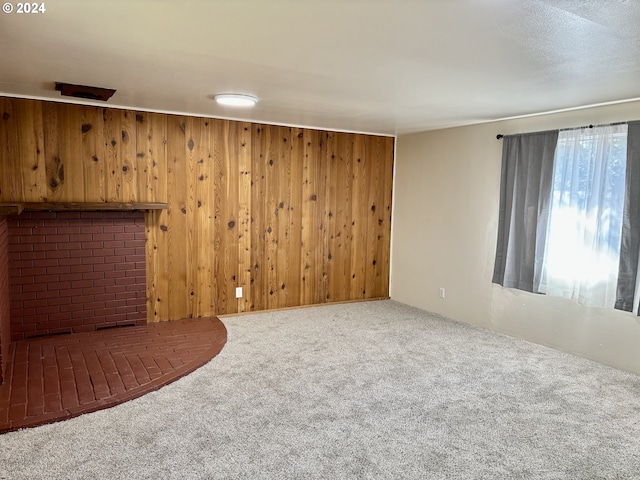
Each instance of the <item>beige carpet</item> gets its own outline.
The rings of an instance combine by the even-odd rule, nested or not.
[[[163,389],[122,405],[56,424],[0,435],[0,479],[191,479],[363,479],[367,478],[404,479],[640,479],[640,377],[546,348],[461,324],[389,300],[319,307],[223,319],[228,331],[228,342],[222,352],[207,365]]]

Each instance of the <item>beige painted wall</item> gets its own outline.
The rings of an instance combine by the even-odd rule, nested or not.
[[[531,294],[491,284],[497,231],[502,141],[496,140],[496,133],[509,134],[629,120],[640,119],[640,102],[621,104],[401,136],[397,140],[392,237],[391,296],[395,300],[466,322],[586,357],[616,367],[640,373],[640,318],[634,314],[606,309],[587,308],[569,300]],[[447,289],[445,299],[439,298],[439,287]]]

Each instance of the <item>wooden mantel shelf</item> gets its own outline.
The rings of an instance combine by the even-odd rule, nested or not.
[[[60,211],[128,211],[151,210],[167,209],[169,204],[156,202],[146,203],[132,203],[78,202],[18,202],[14,203],[0,203],[0,215],[16,215],[23,212]]]

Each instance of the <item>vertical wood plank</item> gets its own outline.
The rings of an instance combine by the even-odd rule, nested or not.
[[[168,312],[168,292],[168,282],[167,273],[163,259],[167,258],[162,254],[167,251],[166,244],[166,238],[163,231],[166,227],[166,219],[161,218],[166,212],[162,210],[149,211],[145,216],[145,229],[146,247],[145,251],[146,273],[147,307],[147,323],[157,322],[165,319],[169,319]]]
[[[168,285],[168,314],[170,318],[185,318],[190,316],[187,287],[188,283],[188,252],[186,239],[187,225],[187,185],[186,176],[187,172],[186,157],[186,117],[174,116],[169,116],[167,123],[167,172],[168,198],[167,221],[168,245],[167,253]]]
[[[81,202],[86,200],[84,177],[84,166],[82,160],[82,122],[81,109],[73,105],[63,105],[61,108],[61,116],[59,117],[60,127],[58,131],[59,136],[60,160],[58,171],[58,175],[61,187],[61,196],[63,201],[76,202]]]
[[[319,169],[321,162],[319,155],[320,132],[313,130],[305,130],[303,134],[302,181],[302,208],[301,231],[301,301],[303,305],[310,305],[318,302],[317,294],[319,282],[322,272],[322,264],[318,262],[317,253],[323,251],[320,235],[320,218],[323,208],[320,192],[322,187],[319,180]]]
[[[278,170],[282,163],[279,155],[281,138],[280,137],[279,127],[273,126],[264,126],[267,133],[266,156],[267,161],[265,181],[265,203],[266,209],[264,213],[267,227],[266,234],[266,238],[267,248],[266,253],[267,283],[266,287],[268,292],[267,301],[267,309],[278,308],[278,266],[277,262],[278,240],[280,236],[279,225],[276,211],[278,202],[278,187],[279,183]]]
[[[251,310],[267,310],[267,300],[268,288],[266,252],[267,236],[266,213],[267,209],[266,200],[266,190],[267,142],[268,133],[263,125],[254,125],[252,129],[252,137],[251,144],[252,148],[251,161],[252,170],[251,191],[251,203],[252,207],[251,218],[251,272],[250,286]]]
[[[135,202],[138,198],[138,184],[136,154],[136,137],[137,139],[135,120],[135,112],[123,109],[120,113],[120,168],[122,172],[122,198],[124,202]]]
[[[103,111],[103,123],[105,146],[106,184],[106,190],[105,195],[108,202],[120,202],[124,201],[123,188],[123,166],[121,162],[120,149],[120,145],[122,136],[120,111],[105,108]]]
[[[274,173],[277,180],[274,209],[274,222],[278,233],[275,242],[275,280],[274,308],[282,308],[293,304],[289,297],[289,287],[288,280],[291,267],[289,255],[291,251],[290,211],[291,203],[290,193],[291,161],[291,127],[279,127],[276,142],[278,153]]]
[[[167,116],[160,114],[135,112],[136,128],[136,171],[138,187],[138,202],[161,202],[166,201],[166,138],[166,126]]]
[[[384,214],[383,209],[384,203],[382,191],[384,184],[384,170],[380,168],[383,157],[379,150],[379,143],[380,139],[377,137],[369,136],[367,139],[367,153],[368,157],[371,162],[371,167],[368,171],[368,203],[370,207],[368,218],[368,235],[369,245],[366,272],[366,289],[367,293],[364,298],[372,298],[380,295],[382,291],[381,284],[382,271],[379,262],[381,261],[380,254],[380,245],[384,222],[382,218]]]
[[[62,178],[60,171],[61,165],[59,131],[61,127],[60,122],[60,107],[56,104],[47,102],[43,104],[43,117],[45,152],[45,165],[47,181],[47,190],[46,197],[50,202],[63,201],[62,190],[62,179],[64,176],[64,168],[62,171]]]
[[[237,279],[236,286],[243,287],[243,297],[237,300],[237,311],[242,312],[251,310],[251,299],[250,295],[252,271],[251,264],[252,242],[251,221],[252,199],[252,188],[251,184],[252,174],[252,130],[250,122],[241,124],[239,141],[242,147],[238,155],[238,193],[239,197],[238,206],[238,258]]]
[[[187,147],[191,150],[190,157],[191,184],[193,189],[193,197],[189,200],[191,204],[189,210],[193,219],[189,234],[190,256],[192,264],[192,290],[195,293],[191,296],[192,310],[195,316],[201,316],[213,314],[213,303],[212,299],[213,283],[213,274],[210,259],[213,252],[212,231],[212,224],[208,211],[210,207],[209,192],[211,188],[209,143],[209,121],[204,119],[195,119]]]
[[[198,171],[199,148],[195,145],[201,145],[202,141],[200,127],[204,120],[192,117],[185,117],[185,172],[186,192],[185,206],[186,210],[185,225],[186,266],[187,285],[186,290],[188,305],[188,316],[190,317],[200,310],[199,300],[201,296],[196,294],[200,286],[198,282],[202,279],[201,268],[202,250],[199,246],[199,231],[207,226],[203,224],[200,217],[196,215],[197,203]]]
[[[339,273],[338,243],[337,234],[339,233],[336,218],[336,214],[338,207],[337,186],[340,181],[338,174],[336,152],[336,132],[326,132],[325,136],[326,140],[326,149],[325,156],[328,167],[326,186],[325,220],[326,224],[326,240],[328,249],[324,259],[326,276],[325,289],[326,287],[325,301],[339,301],[340,297],[340,293],[338,289],[337,277]]]
[[[361,299],[366,297],[366,269],[368,246],[368,198],[367,164],[368,160],[366,153],[366,136],[362,135],[355,136],[353,176],[353,195],[355,200],[352,204],[353,229],[352,231],[353,247],[351,268],[352,272],[352,298]]]
[[[288,250],[289,266],[286,277],[287,293],[287,306],[293,306],[300,305],[302,300],[302,288],[301,283],[302,271],[302,221],[303,184],[304,152],[304,130],[300,128],[292,129],[290,152],[289,197],[288,211],[289,217],[289,246]]]
[[[329,236],[329,215],[328,202],[330,202],[331,184],[331,175],[328,150],[329,150],[328,141],[330,135],[329,132],[323,131],[319,133],[317,146],[318,172],[318,228],[314,236],[314,262],[318,266],[319,272],[317,287],[314,293],[315,303],[323,303],[330,301],[329,284],[329,272],[328,257],[330,253]]]
[[[392,210],[393,171],[394,139],[389,137],[379,139],[382,145],[381,154],[381,163],[380,167],[384,174],[384,186],[381,193],[383,204],[383,223],[379,233],[381,236],[379,248],[379,254],[382,263],[381,282],[379,296],[384,297],[389,297],[390,267],[390,249]]]
[[[167,169],[166,134],[167,116],[158,114],[138,112],[136,116],[137,134],[137,158],[139,163],[138,174],[141,183],[140,191],[146,191],[146,201],[167,202]],[[164,210],[157,210],[148,213],[145,217],[146,234],[147,272],[147,304],[148,312],[147,317],[150,322],[170,319],[169,312],[169,279],[170,275],[168,263],[169,239],[168,226],[169,222],[168,211]],[[144,166],[141,170],[140,161]]]
[[[19,110],[19,105],[15,100],[7,99],[3,102],[2,109],[2,119],[0,125],[0,160],[1,168],[3,169],[0,181],[0,190],[2,194],[3,200],[11,201],[15,201],[22,198],[23,194],[21,189],[22,185],[22,176],[23,170],[20,155],[19,137],[20,133]]]
[[[337,258],[334,273],[334,284],[336,284],[336,294],[339,301],[351,299],[351,281],[352,277],[351,266],[352,245],[351,241],[352,229],[352,211],[351,204],[353,199],[352,192],[352,174],[353,135],[341,133],[337,134],[336,157],[337,178],[336,185],[336,239],[335,254]]]
[[[84,166],[83,170],[84,178],[87,194],[87,200],[98,202],[102,202],[106,201],[106,169],[104,131],[102,118],[103,114],[102,110],[96,107],[82,107],[81,114],[82,149],[81,160]]]
[[[225,291],[225,304],[224,313],[236,313],[238,308],[238,302],[234,295],[238,277],[238,265],[239,233],[240,229],[238,216],[239,210],[239,179],[240,175],[237,160],[241,156],[246,155],[247,144],[239,140],[245,136],[245,132],[250,133],[249,128],[240,122],[224,121],[225,155],[224,159],[226,176],[224,184],[224,191],[225,199],[222,210],[223,214],[223,250],[217,253],[222,257],[224,267],[222,276],[223,284],[219,287]]]
[[[215,161],[214,190],[216,191],[214,225],[215,250],[214,269],[216,276],[216,307],[218,313],[233,313],[237,311],[237,301],[235,297],[235,286],[237,279],[238,240],[238,170],[235,162],[241,149],[247,148],[236,143],[240,131],[244,131],[244,125],[224,120],[220,122],[214,154]]]
[[[216,313],[223,312],[226,304],[226,291],[221,273],[221,257],[219,253],[223,247],[223,222],[221,209],[224,202],[223,194],[224,162],[224,154],[225,134],[224,121],[219,120],[213,122],[213,130],[211,138],[213,154],[212,163],[212,182],[213,186],[212,217],[213,230],[212,234],[213,240],[212,268],[215,273],[212,295]]]
[[[19,141],[17,162],[21,165],[20,183],[15,182],[17,187],[21,189],[20,197],[29,201],[43,201],[47,193],[42,188],[46,183],[46,171],[44,159],[44,137],[42,120],[42,103],[35,101],[27,101],[22,108],[17,108],[18,134]]]

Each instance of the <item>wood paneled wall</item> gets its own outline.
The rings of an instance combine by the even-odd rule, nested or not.
[[[168,202],[169,210],[153,211],[146,215],[148,304],[149,321],[156,321],[388,296],[393,155],[393,138],[247,123],[233,121],[122,110],[0,97],[0,202]],[[244,298],[235,299],[235,287],[244,287]]]

